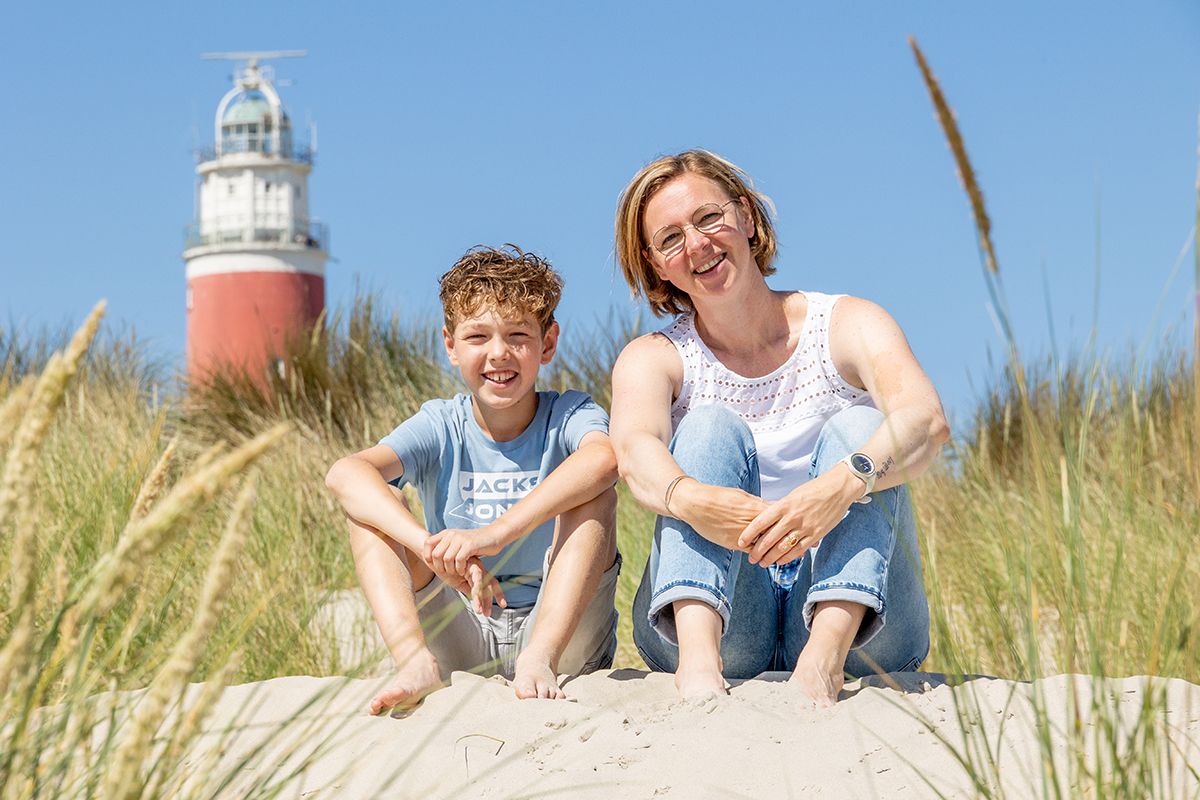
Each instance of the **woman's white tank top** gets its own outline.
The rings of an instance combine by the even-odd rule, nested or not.
[[[775,501],[808,480],[812,455],[820,429],[826,420],[846,407],[860,405],[875,406],[867,392],[846,382],[836,369],[829,348],[829,326],[834,305],[841,296],[806,291],[807,311],[800,339],[789,359],[769,374],[749,379],[726,368],[698,336],[693,313],[683,314],[660,332],[674,343],[684,364],[682,389],[671,407],[673,432],[691,408],[719,403],[738,413],[749,426],[755,441],[761,480],[761,497]]]

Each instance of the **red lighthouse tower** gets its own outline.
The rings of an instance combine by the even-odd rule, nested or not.
[[[256,378],[275,366],[286,342],[311,330],[324,308],[324,270],[329,250],[328,227],[310,216],[307,180],[313,165],[314,149],[294,142],[292,124],[273,85],[270,67],[260,67],[260,59],[305,55],[302,51],[207,54],[203,57],[245,61],[243,70],[216,110],[214,145],[199,152],[197,220],[188,227],[184,255],[187,266],[187,362],[189,378],[196,382],[220,369],[234,369]]]

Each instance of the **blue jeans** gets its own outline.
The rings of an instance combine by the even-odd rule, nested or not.
[[[692,598],[710,604],[724,620],[720,651],[726,678],[749,678],[766,671],[793,669],[799,654],[807,642],[815,605],[826,600],[852,601],[868,607],[844,668],[853,676],[917,669],[929,651],[929,614],[922,582],[915,523],[906,486],[875,492],[869,504],[852,504],[845,518],[813,549],[789,564],[766,568],[748,563],[746,552],[730,550],[707,540],[687,524],[665,516],[657,520],[650,557],[633,605],[634,641],[648,666],[657,671],[675,671],[679,660],[672,602]],[[690,411],[680,423],[669,448],[684,472],[705,484],[738,488],[759,495],[759,473],[753,437],[744,421],[723,406],[705,406]],[[855,406],[835,414],[823,425],[815,448],[810,478],[836,467],[842,458],[860,447],[880,428],[883,414],[869,407]]]

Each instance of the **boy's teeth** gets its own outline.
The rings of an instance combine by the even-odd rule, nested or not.
[[[512,371],[505,371],[503,372],[492,372],[484,373],[485,377],[492,381],[501,382],[507,381],[516,376],[516,373]]]

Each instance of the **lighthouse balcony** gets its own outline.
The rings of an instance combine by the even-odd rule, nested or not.
[[[281,246],[287,249],[301,249],[329,253],[329,230],[327,225],[317,220],[297,220],[288,225],[257,224],[244,226],[212,226],[199,223],[190,224],[185,229],[185,250],[190,251],[197,248],[211,248],[216,250],[259,249],[270,249]]]
[[[288,161],[313,166],[316,151],[308,145],[292,146],[289,142],[285,142],[281,152],[274,152],[270,138],[239,137],[225,140],[219,150],[214,144],[195,149],[195,157],[198,165],[234,157],[240,160],[248,156],[268,159],[274,161]]]

